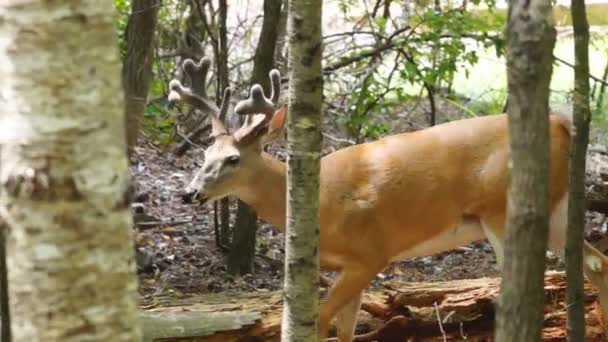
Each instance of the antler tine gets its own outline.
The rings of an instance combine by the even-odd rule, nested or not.
[[[174,102],[180,101],[188,104],[208,114],[211,122],[212,130],[212,135],[215,135],[227,133],[227,130],[218,116],[219,111],[217,107],[213,102],[193,93],[191,88],[184,87],[179,80],[174,79],[169,83],[170,92],[168,98],[169,101]]]
[[[187,59],[182,63],[182,67],[190,79],[191,85],[193,92],[206,99],[208,99],[206,88],[206,84],[207,74],[209,70],[211,64],[211,60],[207,57],[202,57],[197,64],[193,59]]]
[[[267,120],[271,118],[274,113],[275,106],[269,99],[265,97],[262,87],[258,84],[256,84],[251,87],[250,93],[250,97],[237,103],[235,107],[235,112],[239,115],[264,114]]]
[[[281,89],[280,76],[280,72],[276,69],[274,69],[270,71],[269,75],[271,83],[271,97],[270,99],[272,103],[277,107],[278,103],[280,96]]]

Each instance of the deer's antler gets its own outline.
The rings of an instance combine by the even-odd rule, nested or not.
[[[265,115],[265,122],[271,119],[278,104],[280,93],[280,74],[278,70],[274,69],[270,71],[269,75],[271,83],[271,95],[270,99],[265,96],[262,87],[258,84],[253,85],[250,90],[250,94],[248,98],[237,103],[235,107],[235,112],[239,115],[250,115],[261,114]]]
[[[174,79],[169,83],[170,92],[168,98],[170,102],[182,102],[190,105],[208,115],[212,126],[212,135],[214,136],[229,133],[220,118],[225,116],[229,106],[232,91],[228,86],[224,91],[220,109],[207,96],[205,85],[206,75],[209,69],[210,61],[206,58],[202,58],[199,63],[195,63],[192,59],[186,59],[181,66],[191,79],[192,87],[185,87],[178,79]],[[196,84],[199,95],[192,90]]]
[[[187,59],[183,61],[182,68],[185,75],[190,81],[190,86],[194,94],[198,94],[204,98],[208,98],[207,94],[207,90],[206,83],[208,72],[210,68],[211,64],[211,60],[207,57],[202,57],[198,63],[191,59]]]

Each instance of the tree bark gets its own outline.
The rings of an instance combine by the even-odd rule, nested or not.
[[[288,155],[287,164],[287,214],[286,237],[285,275],[284,288],[285,292],[282,331],[282,341],[317,341],[319,265],[319,184],[321,139],[321,122],[323,82],[321,65],[322,45],[322,0],[317,0],[289,1],[288,24],[289,72],[290,86],[288,95],[287,142]]]
[[[233,275],[242,275],[253,272],[255,252],[257,227],[257,216],[255,210],[243,202],[238,199],[238,205],[235,224],[232,233],[232,239],[230,249],[227,260],[227,272]]]
[[[7,237],[7,262],[13,339],[17,341],[141,341],[136,302],[137,287],[128,192],[129,179],[127,166],[123,92],[120,83],[120,67],[112,1],[67,1],[3,0],[0,4],[0,102],[0,192],[0,213],[9,227]]]
[[[568,310],[567,330],[569,342],[584,341],[585,337],[585,316],[583,279],[583,244],[585,224],[586,199],[585,192],[585,176],[587,147],[589,139],[589,125],[591,117],[589,98],[590,87],[589,82],[589,59],[588,55],[589,31],[584,0],[571,0],[571,9],[575,48],[575,78],[573,112],[573,127],[571,135],[571,145],[569,167],[569,181],[568,226],[565,250],[566,269],[568,284],[567,288]]]
[[[216,90],[216,97],[219,107],[224,88],[229,87],[228,66],[228,41],[226,24],[228,7],[227,0],[219,0],[218,40],[218,48],[216,57],[216,61],[218,76],[218,86]],[[227,197],[220,200],[219,203],[220,229],[221,235],[219,239],[224,246],[229,246],[231,242],[230,215],[229,206],[230,208],[230,198]],[[226,122],[225,117],[221,117],[222,122]]]
[[[8,288],[6,260],[6,237],[8,228],[5,222],[0,217],[0,316],[1,320],[0,333],[0,342],[11,342],[10,312]]]
[[[262,27],[255,53],[251,84],[257,83],[263,86],[265,94],[270,94],[270,81],[268,75],[274,64],[274,54],[279,32],[279,23],[281,16],[281,6],[282,0],[264,0],[264,14]],[[257,225],[257,215],[255,211],[242,201],[238,200],[238,205],[236,221],[233,230],[233,237],[231,245],[231,250],[228,256],[228,272],[232,274],[238,274],[240,275],[253,272],[253,260],[255,252]]]
[[[282,0],[264,0],[264,14],[262,26],[257,46],[254,57],[254,63],[252,75],[252,83],[257,83],[262,86],[266,94],[270,94],[270,80],[268,76],[269,71],[274,67],[274,55],[278,37],[280,30],[281,10]]]
[[[496,341],[538,341],[541,337],[544,299],[543,290],[543,277],[548,236],[549,164],[548,100],[553,58],[552,53],[556,36],[552,15],[552,6],[549,0],[514,0],[509,2],[507,30],[507,65],[509,104],[508,108],[511,155],[507,207],[504,266],[497,315]]]
[[[280,14],[280,18],[278,24],[277,40],[275,50],[275,55],[274,59],[278,69],[282,74],[287,72],[287,56],[285,52],[286,39],[287,23],[288,4],[289,0],[282,0],[282,8]]]
[[[600,86],[599,93],[597,99],[596,106],[596,110],[599,111],[603,108],[603,104],[604,98],[606,91],[606,85],[607,84],[603,83]],[[602,80],[605,82],[608,81],[608,62],[607,62],[602,76]],[[607,55],[608,57],[608,52]]]
[[[227,0],[219,0],[218,41],[219,47],[217,59],[218,77],[218,84],[217,95],[218,101],[221,101],[221,97],[225,88],[229,86],[228,73],[228,47],[227,24],[227,17],[228,9]]]
[[[128,155],[130,156],[137,142],[139,131],[140,123],[146,108],[149,86],[152,76],[153,54],[153,45],[160,0],[132,0],[131,11],[126,30],[127,52],[122,71],[122,79],[125,96],[125,108],[127,147]]]

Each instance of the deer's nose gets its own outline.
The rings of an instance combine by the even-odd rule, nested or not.
[[[189,190],[187,189],[182,192],[181,196],[183,203],[188,204],[192,204],[194,200],[197,195],[197,191],[195,190]]]

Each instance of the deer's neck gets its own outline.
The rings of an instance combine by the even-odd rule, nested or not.
[[[284,230],[285,225],[286,207],[286,167],[284,163],[276,159],[267,153],[263,152],[260,159],[252,170],[251,178],[246,188],[240,189],[237,193],[238,197],[256,210],[257,214],[262,218],[270,222],[280,230]]]

